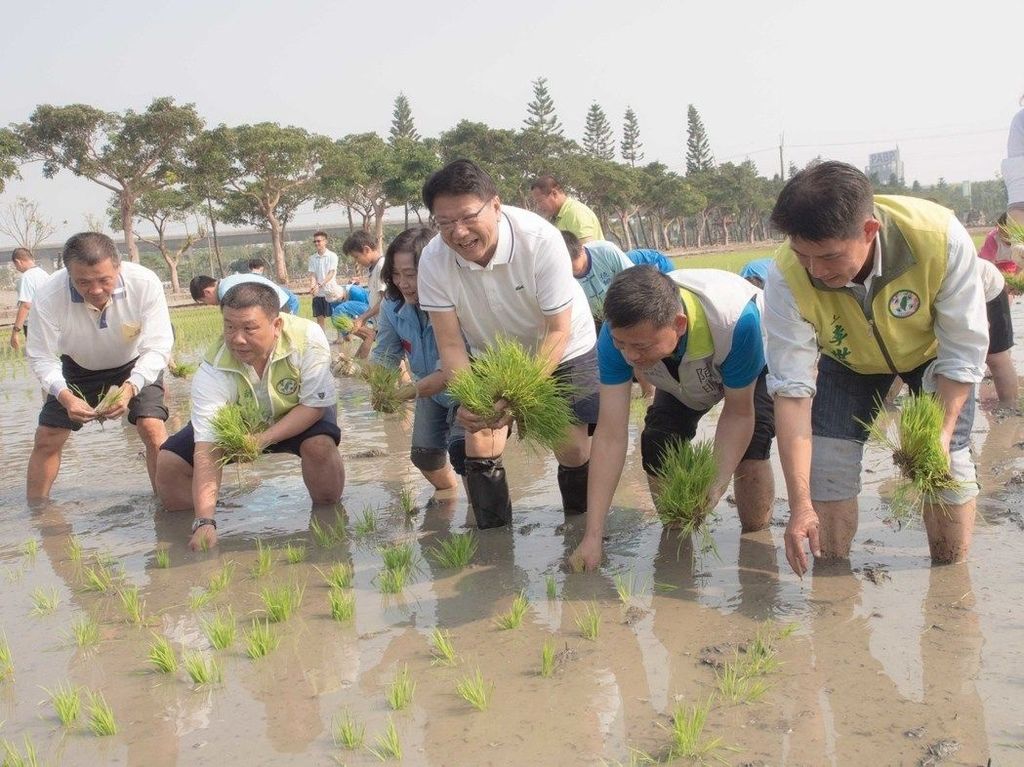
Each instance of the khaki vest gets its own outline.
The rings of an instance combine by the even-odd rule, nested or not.
[[[656,388],[668,393],[693,410],[706,410],[722,399],[725,393],[719,368],[731,350],[735,325],[744,309],[753,300],[761,310],[763,303],[761,290],[734,273],[713,269],[685,269],[671,272],[667,275],[680,287],[680,296],[688,319],[686,352],[678,363],[678,381],[672,376],[665,359],[648,369],[636,369]]]
[[[284,324],[263,376],[269,377],[268,388],[272,409],[271,413],[264,413],[272,422],[276,422],[299,403],[301,377],[300,372],[301,358],[306,346],[309,320],[287,314],[279,314]],[[208,364],[235,377],[240,402],[247,400],[258,402],[254,389],[244,371],[244,365],[233,356],[225,343],[221,340],[212,346],[205,359]]]
[[[881,247],[882,273],[872,280],[867,310],[850,287],[831,288],[810,276],[787,245],[783,246],[777,259],[778,268],[792,291],[801,316],[815,328],[820,351],[858,373],[867,374],[910,372],[936,356],[937,343],[933,327],[934,319],[933,304],[945,276],[948,254],[947,233],[952,211],[930,202],[912,197],[876,195],[874,215],[881,223],[878,237]]]

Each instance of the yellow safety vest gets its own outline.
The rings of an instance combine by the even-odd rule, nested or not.
[[[947,233],[952,211],[929,201],[911,197],[875,195],[874,216],[882,223],[878,234],[881,247],[882,273],[872,280],[870,296],[866,307],[849,287],[831,288],[811,276],[800,264],[787,243],[781,249],[777,260],[778,268],[792,291],[801,317],[815,327],[820,352],[861,374],[897,373],[911,371],[935,357],[937,349],[935,333],[933,304],[945,276],[948,256]]]

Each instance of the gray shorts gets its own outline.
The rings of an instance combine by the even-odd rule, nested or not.
[[[817,390],[812,405],[812,458],[810,483],[811,499],[817,501],[836,501],[854,498],[860,493],[863,445],[867,438],[867,430],[859,421],[870,423],[878,413],[879,406],[895,379],[895,374],[858,374],[823,354],[818,363]],[[970,435],[975,415],[975,400],[973,396],[967,398],[956,423],[951,443],[951,473],[963,486],[957,490],[942,494],[942,501],[958,505],[978,494],[975,466],[970,454]],[[935,391],[928,362],[914,370],[899,374],[912,392]]]
[[[447,455],[458,474],[464,474],[465,447],[465,436],[463,428],[456,420],[457,402],[447,406],[430,397],[416,398],[411,448],[414,464],[428,470],[436,470],[444,467]]]

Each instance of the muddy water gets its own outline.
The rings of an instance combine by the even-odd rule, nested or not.
[[[785,501],[777,502],[776,523],[763,533],[740,537],[733,507],[723,501],[715,534],[721,557],[694,560],[691,549],[651,519],[635,430],[610,526],[607,567],[595,574],[568,574],[562,563],[582,534],[582,520],[563,524],[553,463],[514,444],[507,457],[515,504],[515,528],[483,534],[474,564],[461,572],[439,569],[424,554],[434,540],[467,524],[465,499],[426,508],[427,485],[406,460],[411,414],[382,417],[370,412],[362,385],[344,380],[341,395],[349,539],[331,548],[318,548],[309,532],[312,517],[333,521],[334,510],[310,509],[295,459],[269,456],[255,470],[227,471],[218,549],[193,555],[185,547],[189,519],[158,511],[148,491],[138,439],[126,425],[89,426],[71,439],[51,505],[30,511],[22,501],[24,472],[39,401],[39,391],[23,371],[0,382],[0,507],[1,627],[10,643],[15,676],[0,684],[0,736],[19,743],[28,735],[45,761],[70,765],[375,764],[369,751],[344,752],[332,742],[332,722],[345,712],[365,727],[368,746],[394,721],[407,765],[576,765],[628,763],[633,749],[663,757],[673,708],[709,698],[715,692],[715,664],[734,658],[766,620],[799,628],[778,644],[780,665],[763,697],[751,704],[715,704],[708,717],[704,739],[720,738],[725,763],[775,765],[1024,764],[1024,642],[1021,495],[1010,474],[1024,468],[1024,419],[981,412],[975,435],[985,490],[971,564],[931,569],[922,530],[895,531],[884,524],[881,500],[893,472],[887,455],[873,451],[867,458],[861,524],[849,566],[822,568],[801,582],[791,574],[781,551]],[[262,610],[258,592],[265,584],[305,584],[303,606],[287,621],[273,627],[281,645],[262,660],[250,661],[239,638],[229,650],[211,650],[200,622],[230,607],[241,630]],[[66,552],[72,533],[84,543],[86,564],[97,555],[114,557],[145,599],[146,628],[126,624],[118,597],[83,591],[83,569]],[[96,738],[82,721],[68,731],[60,727],[44,693],[64,681],[103,692],[118,721],[118,735]],[[169,676],[152,672],[145,659],[154,633],[167,637],[176,649],[200,649],[221,661],[223,683],[196,687],[181,670]],[[421,561],[412,582],[401,596],[383,596],[377,588],[381,544],[409,540]],[[318,571],[338,561],[354,565],[355,620],[341,625],[330,618],[328,591]],[[494,689],[489,709],[478,713],[455,694],[455,683],[479,669]],[[417,684],[411,707],[392,713],[386,704],[385,687],[405,665]],[[427,637],[436,626],[450,631],[460,659],[455,668],[432,666]],[[204,608],[191,610],[189,601],[227,561],[237,563],[231,585]],[[65,637],[73,621],[88,614],[99,620],[101,640],[92,650],[80,650]],[[521,629],[501,632],[493,623],[522,589],[532,602]],[[277,550],[273,572],[259,581],[250,576],[258,536]],[[593,602],[602,619],[597,641],[583,639],[575,620]],[[32,592],[56,587],[61,603],[51,615],[33,615]],[[170,381],[174,429],[187,417],[187,386]],[[613,575],[632,573],[637,592],[628,611],[615,594]],[[560,660],[552,679],[538,676],[543,642],[555,642]],[[378,532],[358,537],[354,522],[368,508],[378,516]],[[309,559],[288,565],[280,551],[287,542],[306,544]],[[410,518],[400,508],[399,493],[412,486],[422,510]],[[169,551],[171,568],[159,569],[154,553],[162,547]],[[29,538],[41,544],[35,558],[21,552]],[[557,598],[545,594],[548,575],[555,579]]]

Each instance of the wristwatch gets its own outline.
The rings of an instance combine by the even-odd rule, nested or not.
[[[192,523],[191,530],[194,534],[200,527],[208,525],[212,526],[216,531],[217,527],[216,519],[202,517],[200,518],[196,518]]]

